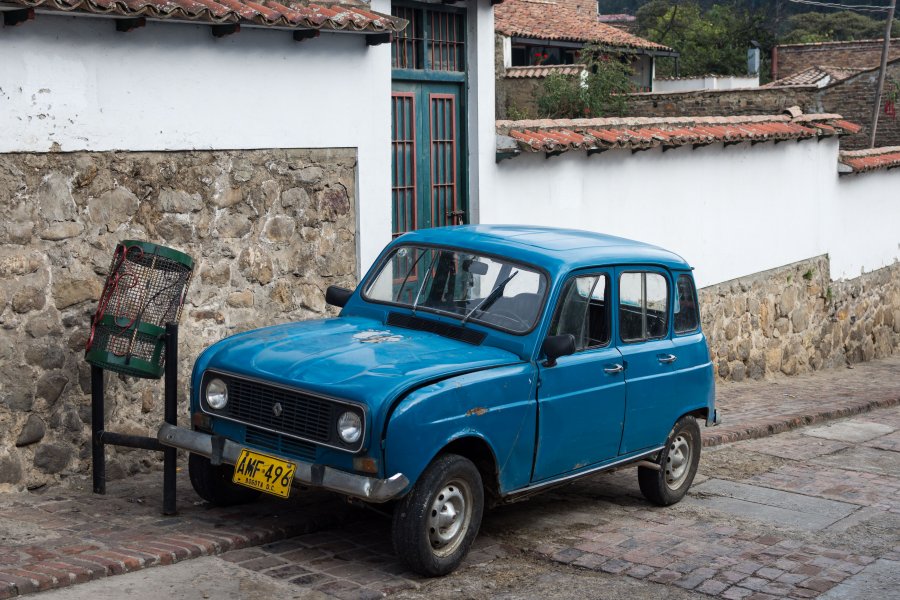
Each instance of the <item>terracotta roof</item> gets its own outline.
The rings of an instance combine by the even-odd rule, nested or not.
[[[843,173],[860,173],[880,169],[886,169],[900,167],[900,146],[893,146],[854,151],[844,151],[840,153],[839,162],[846,167],[839,170]]]
[[[863,45],[861,44],[871,45],[875,44],[879,45],[883,44],[883,38],[866,39],[843,41],[833,41],[806,43],[782,44],[776,46],[776,48],[801,48],[806,47],[810,48],[819,47],[829,47],[842,46]],[[900,42],[900,38],[891,38],[891,44]]]
[[[514,79],[531,78],[543,78],[553,73],[564,75],[576,75],[581,73],[584,69],[584,65],[577,64],[571,65],[553,65],[531,66],[508,67],[505,71],[505,77]]]
[[[157,19],[188,20],[216,24],[233,24],[248,23],[265,26],[298,29],[364,31],[373,32],[399,32],[406,26],[405,20],[372,11],[364,3],[352,0],[339,3],[286,0],[282,3],[274,0],[6,0],[11,3],[31,8],[126,17],[143,17]]]
[[[507,0],[495,7],[495,31],[504,35],[556,41],[594,42],[607,47],[646,50],[672,51],[672,49],[657,43],[635,36],[613,26],[600,22],[595,11],[589,15],[579,14],[575,6],[565,0]]]
[[[866,69],[860,68],[856,68],[829,66],[812,66],[784,78],[779,79],[759,87],[767,88],[780,87],[813,86],[820,87],[846,79]]]
[[[658,146],[671,147],[686,145],[705,145],[724,142],[733,143],[750,141],[755,142],[807,139],[857,133],[861,128],[836,114],[800,114],[795,117],[788,115],[773,115],[714,117],[629,118],[509,121],[497,121],[497,134],[512,138],[520,150],[534,152],[562,152],[570,150],[603,150],[617,148],[640,150]]]

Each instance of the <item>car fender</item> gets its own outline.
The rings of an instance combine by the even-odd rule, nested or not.
[[[385,428],[384,449],[384,473],[403,473],[413,486],[427,466],[450,444],[463,438],[476,438],[483,441],[493,454],[498,474],[498,489],[501,493],[528,484],[534,453],[536,422],[536,378],[533,363],[523,363],[478,371],[443,380],[411,392],[395,407]]]

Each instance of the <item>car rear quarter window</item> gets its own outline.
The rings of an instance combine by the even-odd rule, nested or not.
[[[674,315],[674,329],[677,334],[681,334],[693,332],[699,329],[700,324],[700,320],[695,288],[692,277],[686,274],[683,274],[678,277],[676,284],[676,303]]]

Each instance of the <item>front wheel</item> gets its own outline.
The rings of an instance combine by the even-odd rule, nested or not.
[[[700,429],[695,418],[691,416],[685,416],[678,420],[669,435],[664,448],[660,451],[657,463],[661,467],[657,470],[647,467],[638,467],[639,486],[646,499],[660,506],[668,506],[678,502],[683,498],[693,481],[698,467],[701,449]]]
[[[412,490],[399,502],[394,511],[392,533],[394,549],[398,555],[413,571],[426,576],[439,576],[447,574],[455,570],[469,551],[479,529],[483,512],[484,494],[480,473],[471,461],[459,455],[447,454],[438,458],[425,470]]]

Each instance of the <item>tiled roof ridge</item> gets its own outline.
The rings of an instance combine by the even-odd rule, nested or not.
[[[808,122],[834,120],[842,119],[842,115],[831,113],[814,114],[810,113],[792,117],[786,114],[774,115],[703,116],[659,117],[609,117],[578,119],[545,119],[512,121],[508,120],[498,120],[496,124],[498,129],[515,129],[522,128],[546,130],[586,127],[594,127],[613,128],[619,126],[657,126],[718,125],[765,122]]]
[[[677,76],[655,77],[654,80],[685,80],[701,78],[728,78],[732,77],[739,78],[749,78],[754,77],[749,75],[727,75],[711,73],[703,74],[687,76]]]
[[[366,4],[353,2],[303,2],[296,0],[287,0],[283,3],[272,0],[206,0],[199,2],[192,0],[7,0],[11,3],[31,8],[49,8],[66,12],[82,11],[93,14],[111,14],[133,17],[141,16],[159,19],[180,19],[214,23],[238,23],[245,21],[267,26],[291,28],[363,31],[383,31],[400,32],[407,25],[405,20],[372,11]]]
[[[881,147],[852,151],[840,151],[839,160],[842,166],[839,170],[842,174],[867,172],[875,170],[896,168],[900,166],[900,146],[892,146],[890,147]]]
[[[845,67],[825,65],[812,65],[785,77],[774,80],[759,87],[765,88],[792,87],[790,88],[818,87],[817,82],[827,75],[833,79],[825,87],[831,87],[839,84],[846,80],[861,74],[879,70],[881,65],[865,67]],[[888,61],[888,66],[900,61],[900,57]]]
[[[796,140],[858,133],[861,127],[845,120],[838,114],[803,114],[794,106],[790,114],[707,117],[649,117],[503,121],[496,122],[497,134],[512,140],[520,151],[557,153],[577,149],[600,151],[615,148],[642,150],[658,146],[673,147],[684,145],[704,145],[723,142],[727,143]]]
[[[804,43],[782,44],[774,46],[778,48],[815,47],[835,46],[844,45],[861,44],[865,43],[870,44],[875,43],[882,44],[884,40],[881,38],[875,38],[871,39],[852,40],[842,41],[831,41]],[[900,42],[900,37],[891,37],[891,43],[896,42]]]
[[[842,157],[878,156],[879,155],[893,153],[900,153],[900,146],[885,146],[883,147],[878,147],[859,150],[845,150],[840,153]]]
[[[504,77],[513,79],[540,78],[546,77],[552,73],[557,73],[565,75],[574,75],[579,73],[585,69],[585,64],[575,63],[577,64],[557,65],[542,65],[506,67]]]

